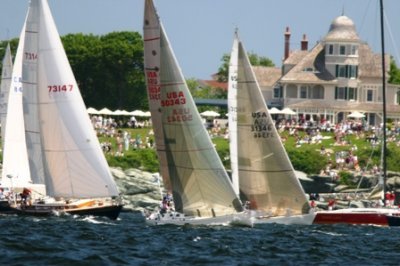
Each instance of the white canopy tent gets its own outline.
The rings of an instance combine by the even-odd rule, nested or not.
[[[87,109],[87,113],[93,115],[98,114],[99,111],[94,108],[90,107],[88,108]]]
[[[114,111],[113,114],[114,115],[123,116],[127,116],[131,115],[130,112],[129,112],[125,110],[120,110],[118,109]]]
[[[281,114],[282,113],[281,110],[280,110],[275,107],[271,107],[273,108],[269,109],[269,113],[272,114]]]
[[[205,111],[199,114],[202,116],[205,117],[219,117],[220,115],[219,113],[214,111],[208,110],[209,111]]]
[[[350,118],[365,118],[365,115],[357,111],[355,111],[353,112],[346,117]]]
[[[109,110],[111,109],[106,108],[102,108],[102,109],[98,111],[98,114],[105,115],[113,115],[113,111]]]
[[[297,113],[291,109],[287,107],[285,108],[281,111],[280,112],[281,114],[296,115]]]

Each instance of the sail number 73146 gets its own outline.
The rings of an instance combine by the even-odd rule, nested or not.
[[[49,85],[48,87],[48,91],[51,92],[66,92],[74,90],[73,89],[73,85],[71,84],[67,85],[63,84],[65,85]]]

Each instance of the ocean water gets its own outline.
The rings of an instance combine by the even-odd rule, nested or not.
[[[257,225],[253,228],[224,226],[148,226],[140,213],[123,212],[115,222],[106,218],[76,216],[65,216],[40,218],[36,217],[9,215],[0,215],[0,265],[335,265],[400,265],[400,228],[391,227],[340,225],[313,225],[309,226],[269,224]]]

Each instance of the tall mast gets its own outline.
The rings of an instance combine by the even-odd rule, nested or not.
[[[383,124],[382,128],[383,132],[383,183],[383,190],[385,196],[386,186],[386,179],[387,163],[386,156],[387,152],[386,133],[386,79],[385,58],[385,53],[384,32],[384,15],[383,0],[380,0],[380,13],[381,35],[381,50],[382,56],[381,54],[382,60],[382,85],[383,107]]]

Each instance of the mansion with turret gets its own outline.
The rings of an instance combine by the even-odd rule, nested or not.
[[[342,15],[333,20],[326,36],[312,48],[308,50],[308,41],[304,34],[299,51],[290,51],[290,31],[289,27],[284,34],[285,42],[282,68],[262,67],[254,67],[254,71],[258,80],[268,105],[277,107],[281,109],[288,107],[295,111],[299,118],[319,122],[326,121],[337,123],[346,120],[348,115],[355,111],[364,113],[366,122],[370,125],[377,125],[381,123],[383,114],[382,79],[382,55],[374,53],[368,45],[360,39],[352,20],[346,16]],[[400,119],[400,85],[387,84],[390,61],[389,55],[385,55],[386,83],[386,102],[387,118]]]

